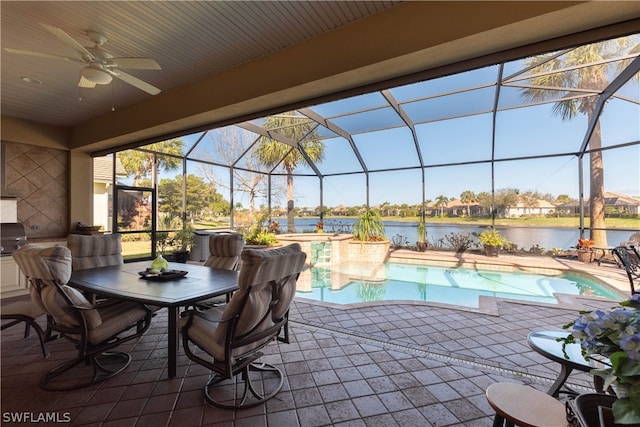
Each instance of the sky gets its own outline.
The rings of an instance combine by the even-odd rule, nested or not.
[[[584,138],[587,121],[583,115],[568,122],[553,117],[549,106],[513,110],[499,114],[496,135],[496,158],[507,158],[577,152]],[[426,164],[431,165],[456,162],[486,160],[491,159],[491,113],[417,126],[418,137],[430,141],[420,144]],[[556,196],[566,194],[574,198],[578,198],[578,158],[574,156],[561,156],[551,158],[496,162],[495,167],[495,189],[516,188],[522,192],[533,191]],[[491,190],[491,168],[489,163],[426,168],[425,177],[426,200],[434,200],[441,195],[457,199],[463,191],[470,190],[476,193]],[[374,133],[354,138],[368,167],[374,169],[418,166],[415,146],[406,129]],[[418,168],[409,170],[371,173],[369,178],[370,198],[369,203],[373,206],[386,202],[393,204],[414,204],[422,202],[422,175]],[[640,197],[640,145],[604,151],[605,175],[605,191]],[[603,147],[640,140],[640,108],[612,102],[607,107],[602,117]],[[366,179],[364,173],[324,177],[324,206],[357,205],[366,204]],[[358,163],[344,138],[326,140],[326,157],[318,166],[323,173],[330,174],[360,170]],[[320,204],[319,181],[316,177],[296,176],[294,180],[296,207],[314,207]],[[583,161],[585,176],[585,196],[588,197],[588,155]],[[234,201],[248,207],[248,195],[236,193]],[[295,172],[301,175],[313,173],[308,167],[300,167]],[[221,170],[216,174],[228,182],[226,170]],[[284,177],[274,179],[275,184],[284,187]],[[285,200],[274,201],[273,206],[286,206]]]

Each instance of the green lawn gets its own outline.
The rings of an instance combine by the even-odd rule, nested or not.
[[[502,226],[512,226],[551,227],[579,228],[579,218],[572,217],[552,218],[534,217],[536,218],[497,218],[494,224]],[[449,224],[468,224],[491,225],[491,218],[472,218],[450,217],[426,217],[426,223]],[[606,224],[607,228],[616,229],[640,229],[640,218],[606,218]],[[416,217],[407,218],[391,217],[384,217],[383,219],[387,221],[395,221],[418,222]],[[589,228],[589,219],[585,217],[585,228]]]

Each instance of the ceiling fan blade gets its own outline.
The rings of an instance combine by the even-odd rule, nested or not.
[[[97,84],[87,79],[83,76],[81,75],[78,83],[78,87],[87,88],[95,88]]]
[[[17,54],[47,58],[63,60],[76,63],[86,63],[79,59],[75,58],[41,52],[30,51],[18,49],[8,48],[3,49],[10,53]]]
[[[111,73],[113,76],[131,85],[152,95],[156,95],[162,91],[160,89],[135,77],[120,70],[118,70]]]
[[[160,66],[155,60],[151,58],[137,57],[122,57],[118,58],[112,58],[109,60],[116,63],[119,68],[133,69],[148,70],[161,70]]]
[[[95,62],[95,57],[87,49],[61,29],[56,27],[55,27],[42,23],[39,24],[50,32],[60,40],[72,48],[81,55],[84,60],[88,62]]]

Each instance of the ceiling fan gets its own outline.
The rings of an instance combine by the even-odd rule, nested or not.
[[[60,28],[41,23],[42,26],[60,40],[75,50],[80,56],[79,58],[63,56],[40,52],[9,48],[4,49],[10,53],[64,60],[87,65],[80,70],[79,87],[92,88],[99,84],[104,85],[111,83],[113,76],[135,87],[152,95],[160,93],[160,89],[123,71],[122,68],[128,69],[151,70],[161,70],[160,66],[153,58],[135,57],[114,57],[101,47],[107,42],[106,36],[92,30],[87,31],[87,36],[94,43],[94,47],[84,47]]]

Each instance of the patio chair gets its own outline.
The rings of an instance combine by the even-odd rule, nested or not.
[[[151,311],[143,305],[132,302],[110,300],[109,303],[93,305],[77,290],[67,285],[71,276],[72,266],[71,250],[63,246],[45,247],[29,244],[14,252],[13,256],[20,269],[30,282],[31,288],[31,297],[36,304],[44,309],[51,319],[50,325],[52,332],[71,342],[78,351],[74,358],[50,370],[41,378],[40,387],[46,390],[73,390],[101,382],[122,372],[129,365],[131,358],[129,354],[111,350],[123,343],[138,338],[148,329],[151,319]],[[89,379],[80,371],[84,366],[92,371]],[[139,330],[130,332],[140,326]]]
[[[0,317],[2,321],[8,321],[2,324],[0,330],[4,331],[6,329],[24,322],[25,323],[24,338],[28,338],[32,327],[35,330],[39,339],[42,352],[45,358],[49,358],[49,353],[44,344],[51,339],[51,329],[49,324],[50,320],[47,318],[47,325],[45,330],[38,324],[37,319],[46,315],[44,308],[32,300],[22,300],[3,305],[2,304]]]
[[[70,234],[67,239],[67,247],[70,249],[72,258],[72,270],[78,270],[119,265],[124,263],[122,253],[121,234],[97,235],[90,235]],[[95,296],[86,295],[95,303]]]
[[[122,253],[121,234],[98,235],[90,235],[70,234],[67,239],[67,247],[70,249],[72,258],[72,270],[79,270],[119,265],[124,265]],[[107,298],[98,298],[94,295],[84,295],[93,303],[103,303],[110,300]],[[162,307],[154,306],[148,306],[153,312],[158,311]]]
[[[203,265],[217,268],[231,270],[239,270],[241,259],[241,254],[245,244],[244,237],[238,233],[216,233],[209,236],[209,256]]]
[[[241,262],[241,254],[245,244],[244,237],[238,233],[216,233],[209,236],[208,244],[209,248],[209,254],[204,264],[209,267],[230,270],[239,270]],[[225,297],[214,298],[196,303],[196,307],[202,309],[208,309],[229,302],[231,295],[229,294]]]
[[[295,293],[297,279],[303,268],[306,257],[299,244],[295,243],[278,249],[264,250],[245,249],[242,254],[242,266],[238,284],[239,288],[224,309],[220,307],[206,311],[186,310],[178,324],[182,334],[184,350],[188,358],[212,371],[212,376],[204,388],[206,400],[213,405],[224,408],[243,408],[257,405],[276,395],[283,385],[283,373],[275,366],[257,361],[263,354],[260,350],[273,340],[289,343],[288,319],[289,307]],[[197,356],[195,346],[204,351],[206,355]]]
[[[640,287],[636,290],[636,285],[640,283],[640,254],[635,246],[630,247],[624,246],[619,246],[613,249],[612,248],[612,253],[619,263],[624,267],[628,277],[632,294],[640,293]]]
[[[119,265],[124,263],[122,253],[121,234],[97,235],[94,236],[90,235],[70,234],[67,239],[67,247],[70,249],[72,258],[72,268],[75,270]]]

